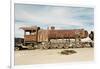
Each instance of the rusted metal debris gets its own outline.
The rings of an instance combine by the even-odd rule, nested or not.
[[[60,54],[68,55],[76,53],[78,53],[74,50],[64,50],[60,52],[62,53]]]

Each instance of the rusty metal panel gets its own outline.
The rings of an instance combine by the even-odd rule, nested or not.
[[[49,31],[45,30],[41,30],[40,32],[39,30],[38,39],[39,42],[44,41],[48,41],[48,33],[47,32]]]
[[[34,35],[25,35],[24,38],[25,41],[36,41],[36,36]]]
[[[87,37],[88,34],[85,34],[85,31],[80,29],[78,30],[49,30],[48,34],[48,38],[51,39],[57,39],[68,38],[72,39],[70,38],[75,38],[77,34],[78,33],[81,38],[83,38]]]

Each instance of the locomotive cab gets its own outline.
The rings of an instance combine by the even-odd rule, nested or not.
[[[30,44],[31,45],[33,45],[37,43],[38,41],[38,31],[40,28],[41,27],[33,26],[31,27],[23,27],[19,28],[24,30],[24,45],[26,45],[26,46]]]

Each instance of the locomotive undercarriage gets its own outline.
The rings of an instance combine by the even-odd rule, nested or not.
[[[35,49],[62,49],[75,48],[82,48],[93,47],[93,42],[84,42],[78,41],[76,40],[72,41],[68,39],[69,40],[63,40],[63,39],[59,41],[59,39],[53,39],[55,40],[51,40],[47,42],[48,41],[40,42],[25,42],[24,44],[20,43],[22,44],[16,44],[15,50],[19,50],[25,48],[30,50]]]
[[[42,42],[36,45],[33,46],[37,49],[62,49],[75,48],[81,48],[92,47],[90,42],[73,42],[67,43],[69,42],[63,43],[58,43],[46,42]]]

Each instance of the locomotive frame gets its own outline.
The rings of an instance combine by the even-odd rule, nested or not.
[[[61,48],[59,49],[63,48],[76,47],[82,47],[82,44],[81,39],[88,37],[88,32],[86,30],[82,29],[71,29],[69,30],[65,29],[61,30],[63,29],[58,30],[54,28],[56,27],[52,26],[51,27],[51,28],[44,29],[46,30],[39,28],[41,27],[34,26],[30,26],[32,27],[20,27],[20,29],[24,30],[24,40],[22,44],[21,42],[21,47],[26,46],[27,47],[32,46],[33,49],[33,47],[38,48],[46,49],[55,48]],[[52,43],[51,41],[52,39],[57,40],[61,39],[62,41],[66,40],[65,41],[64,43],[58,42],[59,43],[55,42],[57,43]],[[74,39],[74,42],[71,46],[71,39]]]

